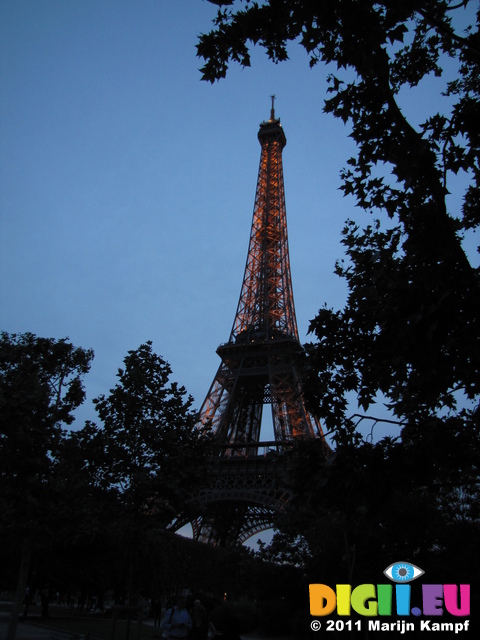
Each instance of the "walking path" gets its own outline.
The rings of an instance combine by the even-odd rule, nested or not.
[[[17,626],[16,640],[47,640],[50,638],[51,630],[34,624],[21,621],[20,620]],[[8,626],[8,616],[0,612],[0,640],[5,640]]]
[[[43,626],[37,625],[33,622],[29,622],[19,621],[17,627],[17,631],[15,640],[50,640],[51,636],[52,630]],[[5,640],[7,632],[9,618],[7,613],[0,612],[0,640]],[[255,634],[242,634],[242,640],[264,640],[262,637]],[[270,637],[269,640],[282,640]]]

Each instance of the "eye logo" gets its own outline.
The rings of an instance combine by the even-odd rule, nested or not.
[[[424,571],[418,567],[408,562],[397,562],[392,564],[384,570],[385,576],[394,582],[399,583],[406,583],[410,582],[424,574]]]
[[[309,584],[310,608],[310,616],[327,616],[336,611],[337,616],[351,616],[352,609],[357,615],[369,617],[398,615],[403,616],[428,617],[441,616],[446,612],[452,616],[465,617],[470,615],[470,584],[421,584],[421,607],[411,607],[412,587],[409,583],[426,573],[420,568],[408,562],[398,561],[388,566],[383,573],[391,581],[395,583],[395,589],[392,584],[360,584],[352,588],[351,584],[336,584],[336,590],[324,584]],[[415,629],[414,622],[399,621],[388,623],[373,620],[369,622],[368,629],[373,631],[396,630],[402,634]],[[420,625],[420,630],[435,631],[455,628],[455,632],[468,629],[469,621],[440,623],[423,619]],[[312,622],[312,629],[319,631],[321,624],[318,620]],[[419,588],[414,594],[417,598],[420,594]],[[327,625],[327,630],[334,628]],[[392,613],[395,605],[396,613]]]

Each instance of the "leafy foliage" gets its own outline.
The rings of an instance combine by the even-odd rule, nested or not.
[[[478,489],[480,442],[479,431],[471,428],[469,423],[453,419],[441,423],[442,437],[438,437],[440,421],[432,421],[413,432],[406,428],[401,446],[389,437],[375,444],[365,442],[355,445],[350,442],[341,443],[332,457],[326,461],[320,443],[298,443],[292,455],[292,489],[296,498],[277,522],[280,532],[262,553],[263,557],[276,562],[298,564],[314,582],[321,576],[324,583],[370,581],[378,581],[378,574],[396,557],[416,563],[427,572],[431,581],[446,579],[472,581],[477,574],[475,541],[478,537],[479,500]]]
[[[0,538],[4,547],[17,550],[22,559],[16,598],[9,634],[13,638],[28,575],[30,557],[34,562],[37,588],[52,580],[69,589],[115,589],[116,594],[131,595],[132,589],[148,575],[158,581],[160,569],[144,570],[154,558],[162,564],[166,550],[153,553],[163,529],[184,507],[194,484],[203,476],[204,457],[208,449],[207,433],[196,429],[196,415],[191,409],[192,399],[181,386],[171,380],[171,366],[154,353],[149,342],[129,352],[118,375],[119,381],[107,396],[101,396],[94,401],[103,426],[87,422],[82,429],[67,431],[61,425],[73,422],[72,411],[84,398],[81,376],[88,371],[93,352],[75,348],[66,341],[47,340],[28,334],[19,337],[2,334],[0,349],[0,401],[1,405],[0,496],[3,517]]]
[[[478,480],[480,368],[480,306],[479,273],[462,249],[463,234],[478,228],[480,205],[480,43],[478,6],[473,19],[472,1],[423,0],[355,1],[266,0],[261,3],[247,1],[219,10],[212,31],[199,37],[198,55],[205,60],[202,79],[212,82],[225,76],[230,62],[250,66],[250,46],[261,46],[274,63],[287,60],[291,43],[302,46],[310,56],[310,65],[325,64],[329,70],[324,111],[347,123],[358,152],[347,160],[341,174],[343,195],[354,198],[357,208],[377,217],[362,225],[348,220],[342,233],[346,259],[337,261],[336,273],[348,283],[348,298],[344,310],[321,309],[309,328],[317,340],[306,346],[309,378],[305,389],[314,409],[335,436],[337,450],[326,461],[319,445],[299,443],[292,460],[292,489],[297,497],[277,523],[281,532],[262,554],[281,562],[304,563],[305,570],[326,583],[378,580],[378,569],[401,557],[419,563],[433,581],[471,581],[479,569],[473,565],[479,520]],[[375,444],[363,441],[349,416],[352,395],[366,412],[381,394],[403,427],[400,438],[386,438]],[[421,123],[408,118],[402,106],[403,96],[433,77],[441,87],[435,110]],[[464,33],[457,30],[456,16],[468,9],[473,20]],[[309,551],[295,555],[300,541]]]
[[[62,438],[62,425],[73,423],[73,410],[81,404],[84,398],[82,376],[88,372],[93,355],[92,351],[74,347],[65,339],[59,340],[40,338],[32,334],[11,335],[4,332],[1,336],[0,348],[0,491],[4,526],[16,527],[17,532],[31,529],[34,522],[39,527],[40,520],[44,522],[49,501],[47,497],[52,487],[57,449]],[[54,504],[53,513],[57,510]]]
[[[96,409],[103,426],[100,432],[92,431],[91,436],[100,439],[104,458],[96,461],[94,466],[98,483],[106,482],[117,490],[124,508],[136,516],[155,517],[156,524],[167,525],[182,507],[193,485],[202,476],[203,462],[207,440],[204,433],[196,428],[196,414],[191,410],[192,398],[186,394],[186,389],[169,380],[172,372],[169,364],[153,352],[151,342],[147,342],[134,351],[129,351],[124,361],[124,368],[118,371],[119,381],[106,398],[102,395],[94,401]]]
[[[0,507],[2,514],[0,538],[4,542],[13,538],[21,543],[18,583],[7,634],[8,640],[15,638],[17,620],[25,590],[33,547],[50,542],[68,520],[67,498],[59,489],[56,458],[63,437],[62,424],[71,424],[74,418],[72,412],[84,399],[82,376],[88,372],[93,355],[92,351],[74,347],[65,339],[59,340],[40,338],[32,334],[12,335],[2,332],[0,342]]]
[[[331,66],[324,111],[349,123],[358,153],[347,161],[342,173],[343,194],[354,197],[359,208],[387,215],[363,228],[349,221],[342,234],[348,260],[337,263],[337,273],[347,280],[350,294],[344,311],[322,309],[310,326],[318,341],[308,347],[311,369],[315,374],[310,390],[317,409],[329,427],[344,428],[349,394],[356,393],[360,406],[367,410],[379,392],[385,395],[395,415],[419,421],[442,410],[453,411],[460,396],[476,405],[480,388],[480,303],[478,270],[471,266],[462,248],[462,232],[478,227],[480,164],[479,108],[480,44],[478,21],[461,34],[455,30],[455,15],[470,5],[468,1],[456,4],[440,0],[364,2],[349,0],[315,3],[304,0],[271,0],[218,11],[213,31],[199,37],[198,55],[205,59],[203,78],[211,82],[224,76],[231,61],[249,66],[249,45],[263,46],[272,62],[287,60],[289,43],[296,42],[308,51],[311,67],[321,63]],[[408,121],[402,109],[402,94],[419,85],[427,77],[444,77],[445,107],[420,125]],[[468,179],[461,209],[449,211],[446,203],[452,176],[462,172]],[[453,76],[442,71],[446,60],[458,69]]]

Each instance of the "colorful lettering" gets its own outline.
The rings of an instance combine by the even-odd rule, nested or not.
[[[410,615],[410,598],[411,588],[409,584],[395,584],[396,602],[396,611],[397,615]]]
[[[422,585],[423,601],[423,614],[426,616],[436,616],[443,615],[443,610],[442,606],[443,602],[443,585]]]
[[[381,584],[377,586],[378,614],[382,616],[387,616],[391,615],[392,609],[392,591],[393,593],[392,585],[388,584]]]
[[[457,589],[457,585],[447,584],[444,587],[444,598],[446,610],[452,615],[459,616],[466,616],[470,615],[470,585],[466,584],[460,585],[460,606],[458,606]]]
[[[392,615],[393,586],[389,584],[360,584],[352,590],[351,584],[337,584],[335,590],[325,584],[309,584],[310,602],[310,615],[319,617],[329,615],[337,609],[338,616],[350,616],[352,608],[359,615],[367,617]],[[456,616],[468,616],[470,612],[470,584],[455,585],[427,584],[422,585],[423,607],[410,609],[411,591],[410,584],[395,584],[396,614],[400,616],[443,616],[445,610],[450,614]]]
[[[337,611],[338,615],[342,616],[346,616],[350,615],[351,611],[351,595],[352,589],[351,585],[345,584],[337,584],[336,587],[337,607]]]
[[[310,614],[314,616],[323,616],[328,615],[335,610],[336,602],[336,593],[329,587],[322,584],[309,584],[310,602]]]
[[[358,585],[352,592],[351,597],[351,604],[353,609],[359,614],[363,616],[376,616],[378,611],[377,602],[375,598],[376,597],[375,586],[371,584]]]

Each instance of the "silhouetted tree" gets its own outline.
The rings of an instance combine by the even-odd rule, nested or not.
[[[147,531],[164,529],[185,508],[186,502],[195,488],[204,476],[205,460],[208,443],[207,432],[196,427],[197,415],[191,408],[193,400],[186,392],[185,388],[170,380],[172,371],[170,365],[153,351],[151,341],[128,353],[124,361],[124,368],[118,371],[118,382],[107,397],[103,395],[93,401],[103,426],[98,430],[87,424],[92,433],[86,435],[99,440],[92,450],[97,451],[94,467],[98,483],[108,486],[117,493],[118,505],[116,536],[123,536],[124,553],[133,570],[143,546],[143,551],[148,550],[150,537]]]
[[[462,233],[479,225],[480,138],[479,115],[480,41],[477,16],[465,33],[456,31],[451,18],[474,3],[434,0],[381,2],[345,0],[315,3],[305,0],[270,0],[260,4],[248,1],[237,8],[220,9],[211,32],[200,37],[197,54],[206,60],[202,77],[211,82],[224,76],[231,61],[250,66],[249,45],[262,46],[274,63],[288,59],[288,43],[297,42],[308,51],[311,66],[322,63],[331,67],[324,110],[349,124],[358,151],[342,172],[343,192],[354,197],[359,208],[384,214],[383,222],[378,220],[362,229],[350,221],[343,232],[348,260],[337,263],[337,273],[348,281],[349,297],[343,312],[324,308],[310,326],[318,341],[308,349],[314,378],[309,392],[328,428],[345,429],[349,393],[356,393],[360,405],[367,410],[381,392],[396,415],[417,422],[444,410],[454,410],[460,397],[462,408],[470,408],[462,417],[474,423],[480,387],[480,303],[478,270],[472,268],[462,248]],[[401,107],[403,94],[431,76],[446,77],[442,87],[449,100],[440,113],[432,113],[422,125],[408,120]],[[467,178],[462,207],[447,199],[453,183],[450,177],[463,172]],[[449,69],[455,61],[456,73],[443,74],[442,66],[448,58]]]
[[[63,437],[62,425],[70,425],[74,420],[72,411],[84,401],[82,377],[88,372],[93,355],[93,351],[75,347],[65,339],[60,340],[40,338],[30,333],[18,335],[2,332],[0,343],[0,504],[3,536],[14,535],[21,543],[21,561],[16,594],[7,639],[14,639],[18,616],[25,590],[33,544],[58,535],[59,523],[65,515],[59,506],[55,475],[56,454]]]
[[[260,556],[275,563],[299,565],[309,582],[360,584],[380,582],[383,570],[391,563],[400,560],[414,563],[424,570],[428,583],[470,584],[472,591],[471,614],[473,624],[477,624],[479,572],[480,568],[476,549],[479,532],[480,501],[478,491],[478,462],[480,454],[480,433],[467,424],[460,428],[457,419],[443,421],[441,427],[435,424],[421,425],[419,436],[399,442],[387,437],[375,444],[364,442],[354,444],[350,441],[339,443],[335,452],[329,459],[325,459],[321,443],[297,443],[291,455],[291,488],[295,497],[276,521],[278,531],[270,544],[261,550]],[[473,629],[472,638],[478,636],[478,629]]]
[[[356,571],[367,582],[372,557],[378,577],[377,561],[388,563],[399,557],[426,564],[432,581],[471,579],[476,573],[474,542],[479,532],[478,482],[480,365],[480,307],[479,274],[463,250],[462,237],[480,224],[480,42],[478,5],[466,31],[458,31],[456,17],[476,3],[436,0],[355,1],[267,0],[263,2],[221,2],[212,32],[199,36],[198,55],[204,59],[203,79],[212,82],[225,76],[230,62],[250,66],[250,46],[261,46],[274,63],[288,60],[288,46],[300,45],[309,53],[311,66],[325,64],[329,70],[324,111],[345,122],[358,150],[341,172],[343,193],[354,197],[358,208],[379,218],[363,225],[348,220],[342,235],[347,257],[336,264],[336,272],[348,282],[348,298],[344,310],[321,309],[309,328],[317,340],[306,347],[310,374],[306,390],[313,408],[336,437],[336,453],[326,461],[315,446],[302,446],[292,478],[297,497],[278,524],[284,533],[266,553],[297,562],[294,540],[300,535],[309,548],[303,557],[325,581],[350,580]],[[352,395],[365,411],[381,396],[402,425],[401,437],[373,444],[362,441],[349,415]],[[438,104],[421,124],[401,108],[403,95],[433,76],[438,79]]]

